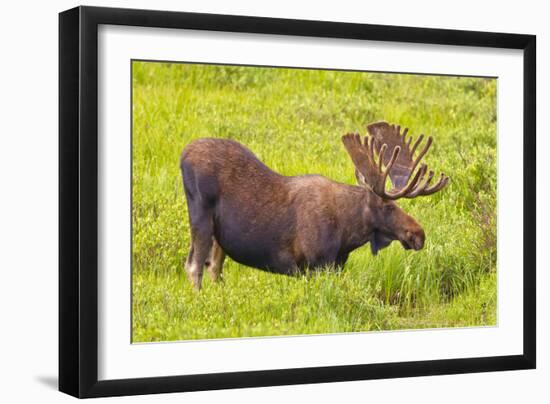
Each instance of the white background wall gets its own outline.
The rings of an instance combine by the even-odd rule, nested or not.
[[[23,402],[68,402],[71,398],[56,391],[57,379],[57,46],[57,13],[79,4],[72,1],[44,2],[5,2],[2,8],[0,82],[0,274],[0,401],[8,403]],[[545,2],[523,1],[506,5],[497,1],[486,2],[463,0],[459,2],[425,1],[398,1],[374,2],[341,0],[324,4],[316,1],[193,0],[182,2],[159,0],[155,1],[92,1],[88,5],[142,8],[295,18],[427,27],[526,33],[536,34],[538,43],[538,182],[538,370],[296,386],[148,396],[109,399],[118,402],[178,402],[185,400],[190,403],[239,402],[244,403],[313,401],[321,403],[339,401],[364,402],[451,403],[511,401],[548,402],[550,373],[549,333],[550,277],[544,268],[550,263],[549,236],[543,229],[550,224],[550,215],[543,209],[550,196],[545,177],[550,171],[545,165],[545,148],[550,146],[550,125],[544,112],[550,110],[550,27]]]

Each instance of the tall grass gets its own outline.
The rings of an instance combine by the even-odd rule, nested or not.
[[[473,326],[496,324],[496,80],[489,79],[312,70],[133,62],[133,341],[150,341],[343,332],[432,327]],[[293,279],[252,269],[227,259],[224,267],[225,283],[216,285],[205,276],[203,291],[194,294],[182,268],[189,246],[189,228],[178,161],[181,149],[193,139],[208,136],[231,138],[243,143],[271,168],[285,175],[317,173],[344,183],[355,183],[353,166],[340,141],[341,134],[353,131],[365,132],[365,124],[381,119],[410,128],[413,136],[425,131],[436,138],[427,160],[430,166],[449,175],[453,181],[444,191],[428,197],[397,202],[423,225],[428,240],[421,252],[406,251],[396,242],[373,258],[368,247],[354,251],[342,273],[329,270]]]

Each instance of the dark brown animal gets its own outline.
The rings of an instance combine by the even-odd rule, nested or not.
[[[239,263],[271,272],[290,275],[330,265],[343,267],[351,251],[369,242],[374,255],[395,240],[399,240],[405,249],[419,250],[424,246],[425,234],[421,226],[397,205],[393,200],[431,194],[442,189],[450,180],[443,173],[437,183],[430,185],[434,173],[423,164],[416,168],[432,144],[431,136],[415,159],[414,153],[422,141],[422,134],[411,148],[411,138],[406,139],[407,129],[401,135],[400,127],[381,122],[368,125],[369,136],[362,140],[359,134],[347,134],[341,138],[355,166],[359,186],[338,183],[320,175],[284,176],[273,171],[265,165],[249,150],[237,142],[231,140],[204,138],[192,142],[183,150],[180,162],[191,227],[191,247],[186,263],[186,271],[195,288],[200,289],[204,265],[214,280],[221,279],[223,262],[226,254]],[[393,185],[392,191],[386,190],[386,181],[388,174]],[[394,151],[386,154],[388,148]]]

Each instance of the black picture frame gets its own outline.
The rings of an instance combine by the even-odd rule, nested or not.
[[[59,355],[59,390],[77,397],[96,397],[314,383],[524,369],[533,369],[536,365],[536,290],[535,286],[536,250],[535,204],[536,186],[535,152],[536,142],[536,36],[526,35],[314,21],[176,12],[88,7],[77,7],[59,14]],[[523,51],[524,68],[523,111],[523,169],[524,177],[523,200],[523,351],[521,355],[322,367],[191,375],[98,381],[98,375],[98,126],[98,28],[100,24],[201,30],[382,41],[518,49]]]

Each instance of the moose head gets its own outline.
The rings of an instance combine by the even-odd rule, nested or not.
[[[380,122],[368,125],[368,136],[363,138],[355,133],[344,135],[342,141],[353,162],[359,187],[340,183],[319,175],[283,176],[269,169],[248,149],[233,140],[210,138],[198,139],[187,146],[182,153],[180,164],[188,207],[192,242],[186,264],[186,270],[196,289],[200,288],[204,266],[215,280],[221,278],[223,262],[226,254],[241,264],[277,273],[292,275],[332,265],[342,268],[351,251],[369,242],[374,255],[395,240],[399,241],[405,249],[419,250],[423,248],[426,236],[422,227],[395,203],[397,199],[430,195],[443,189],[450,180],[443,173],[435,184],[431,184],[435,173],[420,163],[434,142],[430,136],[419,153],[414,157],[424,138],[423,134],[412,144],[412,138],[398,126]],[[386,186],[388,175],[393,187],[387,191]]]
[[[354,133],[343,135],[342,140],[355,166],[355,173],[358,183],[369,191],[372,195],[366,208],[370,211],[372,216],[376,218],[377,227],[370,240],[372,253],[376,255],[379,250],[387,246],[394,240],[399,240],[404,248],[418,250],[422,249],[425,239],[424,231],[417,221],[401,209],[394,201],[400,198],[412,198],[429,195],[439,191],[447,185],[449,178],[442,172],[436,184],[430,185],[435,174],[431,169],[426,177],[427,165],[422,163],[418,168],[419,163],[429,150],[433,142],[431,135],[415,159],[415,152],[422,143],[425,135],[420,135],[411,148],[412,136],[407,138],[408,128],[404,129],[402,134],[400,125],[391,125],[386,122],[377,122],[367,126],[369,135],[362,140],[361,135]],[[390,191],[386,190],[386,184],[389,175],[393,187]],[[387,154],[388,149],[393,151]]]

